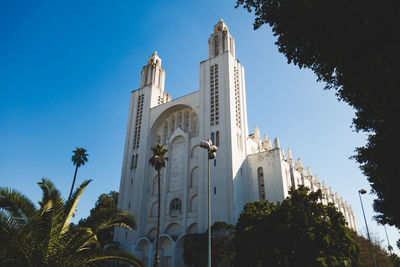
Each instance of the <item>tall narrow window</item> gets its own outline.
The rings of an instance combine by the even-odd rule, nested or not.
[[[189,130],[189,112],[187,109],[184,113],[184,125],[183,130],[186,132],[190,131]]]
[[[216,131],[216,143],[215,143],[218,148],[219,146],[219,131]]]
[[[259,196],[260,200],[265,200],[265,188],[264,177],[263,168],[261,167],[259,167],[257,171],[258,180],[259,190]]]
[[[238,70],[237,67],[234,67],[234,79],[235,105],[236,124],[237,127],[241,128],[241,110],[240,99],[239,80]]]
[[[183,129],[182,124],[183,123],[182,112],[179,112],[178,114],[177,123],[177,127],[181,128],[182,129]]]
[[[211,134],[211,140],[214,145],[215,143],[215,135],[213,131]]]
[[[140,134],[142,117],[143,109],[144,96],[142,93],[138,98],[136,114],[135,130],[134,132],[133,147],[134,149],[139,147],[140,141]]]
[[[167,143],[168,133],[168,122],[166,122],[164,123],[163,134],[163,144],[166,144]]]
[[[135,155],[132,155],[130,167],[130,169],[133,169],[134,167]]]
[[[211,126],[218,125],[219,123],[219,106],[218,77],[218,65],[216,64],[210,67],[210,124]]]
[[[217,34],[214,38],[215,51],[215,55],[216,57],[219,53],[219,39]]]
[[[137,153],[135,157],[134,168],[136,168],[137,167],[138,155]]]

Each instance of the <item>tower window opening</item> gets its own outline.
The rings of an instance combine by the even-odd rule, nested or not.
[[[133,169],[134,168],[135,156],[136,155],[132,155],[131,160],[130,169]]]
[[[219,53],[219,40],[218,36],[215,36],[214,41],[215,50],[214,51],[216,57]]]
[[[137,167],[138,155],[137,153],[135,157],[134,168],[136,168]]]
[[[138,101],[136,115],[136,119],[135,126],[133,144],[133,149],[137,148],[139,147],[140,139],[141,122],[142,118],[143,108],[144,95],[142,94],[138,97]]]

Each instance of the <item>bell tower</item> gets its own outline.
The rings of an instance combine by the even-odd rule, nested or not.
[[[209,58],[215,57],[226,52],[229,52],[234,58],[235,56],[235,46],[234,39],[230,33],[228,28],[222,19],[220,19],[218,23],[214,26],[214,33],[210,35],[209,41]]]
[[[234,223],[242,207],[240,203],[235,203],[235,199],[241,199],[235,195],[242,191],[239,187],[245,172],[241,169],[246,157],[246,139],[248,135],[246,107],[246,96],[245,92],[244,69],[235,56],[235,41],[224,21],[220,19],[214,27],[214,31],[210,36],[208,41],[209,47],[208,59],[200,62],[200,113],[202,117],[199,128],[204,139],[210,138],[218,147],[216,159],[211,165],[212,188],[214,192],[212,196],[212,203],[220,203],[220,207],[226,208],[212,211],[212,220]],[[207,218],[205,213],[203,218]]]

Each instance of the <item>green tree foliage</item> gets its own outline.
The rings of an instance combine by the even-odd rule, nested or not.
[[[159,249],[160,229],[160,220],[161,212],[160,208],[161,196],[161,187],[160,183],[161,175],[161,169],[165,167],[168,157],[165,156],[168,151],[169,150],[162,145],[158,143],[151,148],[153,155],[148,162],[154,167],[157,172],[158,190],[158,206],[157,225],[156,248],[154,262],[154,266],[157,267],[159,264]]]
[[[318,202],[321,198],[321,191],[308,193],[307,187],[302,186],[297,189],[290,191],[290,196],[281,203],[273,203],[266,201],[256,201],[248,203],[240,215],[236,228],[235,246],[237,255],[236,260],[237,266],[340,266],[359,266],[359,249],[354,236],[347,227],[343,215],[337,211],[333,204],[326,206]]]
[[[90,210],[90,215],[86,218],[80,220],[78,226],[81,227],[85,227],[89,226],[105,217],[111,217],[116,215],[120,212],[117,207],[119,193],[115,191],[111,191],[110,193],[106,194],[101,194],[95,204],[94,208]],[[113,241],[114,228],[107,228],[97,234],[97,238],[101,249],[102,249],[106,246],[110,246],[111,245],[115,246],[119,246],[119,244]]]
[[[232,266],[235,255],[233,239],[234,238],[235,226],[222,222],[217,222],[211,227],[212,249],[212,266],[220,267],[224,266]],[[184,237],[184,251],[183,256],[185,264],[189,266],[198,267],[207,266],[208,260],[207,254],[208,252],[208,230],[204,233],[200,234],[189,234]]]
[[[382,1],[369,0],[361,1],[334,0],[330,1],[312,0],[237,0],[235,7],[242,6],[255,14],[254,29],[268,23],[272,28],[279,51],[287,57],[288,63],[293,63],[301,68],[311,68],[320,80],[326,83],[326,89],[335,88],[338,99],[345,101],[357,111],[353,123],[356,131],[364,131],[369,134],[368,141],[364,147],[357,148],[355,158],[360,165],[363,172],[367,177],[377,198],[374,202],[374,208],[379,222],[400,227],[400,199],[396,190],[400,187],[400,170],[394,167],[399,160],[400,141],[399,137],[400,127],[400,106],[398,102],[399,97],[400,73],[399,63],[400,57],[399,4],[396,0]]]
[[[141,266],[141,262],[133,255],[114,248],[102,250],[98,241],[97,234],[105,230],[117,226],[132,229],[136,226],[134,217],[126,211],[119,211],[114,214],[100,218],[84,227],[71,227],[70,221],[76,209],[79,200],[90,180],[85,180],[75,191],[72,195],[70,201],[65,202],[53,183],[45,179],[38,183],[43,192],[42,198],[39,203],[38,209],[29,198],[17,191],[9,188],[0,188],[0,266],[92,266],[97,263],[108,261],[121,261],[136,266]]]
[[[78,147],[72,152],[74,153],[71,159],[71,160],[76,167],[75,169],[73,181],[68,199],[68,201],[69,201],[72,195],[73,190],[77,174],[78,169],[79,167],[84,165],[88,160],[87,158],[89,155],[85,152],[87,152],[84,148],[80,147]]]
[[[400,266],[400,261],[396,254],[391,255],[386,251],[382,247],[382,241],[372,238],[372,245],[376,262],[379,267],[391,267],[395,266],[396,267]],[[362,266],[368,267],[372,267],[374,266],[371,255],[369,242],[366,238],[362,236],[356,235],[356,240],[360,247],[360,259]]]

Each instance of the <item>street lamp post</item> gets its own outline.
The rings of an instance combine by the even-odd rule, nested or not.
[[[368,238],[370,246],[371,255],[374,265],[374,267],[378,267],[377,266],[374,255],[372,244],[370,236],[366,219],[364,210],[362,201],[361,194],[364,194],[368,192],[364,189],[361,189],[358,191],[361,205],[363,214],[366,227],[367,233]]]
[[[213,145],[211,140],[209,139],[200,143],[200,147],[204,149],[207,149],[208,153],[208,204],[208,267],[211,267],[211,195],[210,190],[211,192],[210,173],[210,161],[211,159],[215,159],[216,156],[217,146]]]
[[[383,224],[385,232],[388,245],[389,254],[390,254],[392,260],[393,266],[395,266],[395,262],[393,256],[392,250],[393,250],[392,246],[390,244],[386,228],[385,224],[384,226]]]

